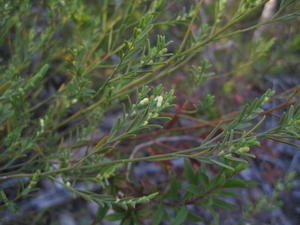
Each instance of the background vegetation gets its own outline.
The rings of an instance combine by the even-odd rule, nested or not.
[[[299,25],[300,3],[292,0],[271,1],[261,0],[211,0],[188,1],[146,0],[110,1],[80,0],[16,1],[0,0],[0,187],[0,224],[239,224],[298,224],[299,208],[295,206],[299,199],[298,162],[300,113],[299,108],[299,56],[300,44]]]

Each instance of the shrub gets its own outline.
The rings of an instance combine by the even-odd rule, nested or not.
[[[252,41],[240,34],[254,30],[264,24],[285,22],[299,16],[299,11],[293,10],[297,4],[290,0],[281,1],[279,8],[272,18],[263,21],[258,19],[266,0],[216,1],[209,4],[204,1],[143,1],[139,0],[121,1],[85,1],[81,0],[71,1],[58,0],[40,1],[9,1],[1,0],[0,46],[1,50],[0,123],[1,140],[0,159],[1,198],[0,215],[8,224],[15,213],[28,210],[24,205],[40,194],[44,182],[51,181],[54,189],[69,191],[73,196],[97,203],[99,208],[93,224],[106,220],[118,221],[122,224],[140,224],[142,220],[152,224],[160,224],[163,219],[169,224],[184,224],[187,220],[202,221],[201,217],[194,214],[189,206],[199,206],[209,210],[216,218],[220,209],[230,209],[236,207],[221,196],[236,196],[231,188],[246,188],[253,185],[252,181],[239,179],[235,176],[249,166],[247,159],[255,156],[248,151],[254,146],[259,146],[262,139],[270,139],[288,143],[290,139],[299,139],[300,112],[294,97],[299,89],[293,89],[288,92],[291,96],[282,107],[290,107],[282,114],[276,127],[261,131],[260,127],[275,108],[263,109],[263,105],[278,97],[271,89],[244,105],[236,114],[226,116],[214,108],[214,95],[208,94],[197,107],[196,119],[205,118],[214,120],[202,124],[209,134],[204,136],[176,136],[176,131],[166,129],[177,115],[174,108],[175,95],[170,79],[164,78],[185,71],[187,84],[181,81],[187,95],[191,96],[201,87],[205,88],[206,82],[218,77],[212,72],[218,70],[218,65],[211,65],[209,61],[202,58],[203,52],[212,43],[225,41],[229,38],[246,38],[250,52],[242,61],[233,58],[232,73],[243,75],[250,72],[254,62],[260,61],[263,69],[266,56],[276,41],[272,38]],[[159,167],[164,167],[172,160],[184,158],[183,171],[170,170],[165,172],[164,184],[140,185],[133,172],[135,167],[142,162],[156,162]],[[180,149],[140,154],[140,149],[161,141],[188,142],[188,149],[179,144]],[[165,135],[157,140],[140,143],[153,133]],[[224,92],[230,93],[235,83],[226,82]],[[26,215],[39,224],[47,223],[40,217]],[[207,19],[200,13],[204,6],[210,14]],[[38,210],[45,209],[41,202],[31,206]],[[214,174],[208,173],[211,166],[217,170]],[[113,125],[108,121],[110,117],[114,119]],[[235,107],[228,105],[228,111]],[[177,9],[184,5],[184,9]]]

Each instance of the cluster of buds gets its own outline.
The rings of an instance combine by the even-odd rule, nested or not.
[[[160,55],[164,55],[164,53],[168,52],[168,49],[166,48],[164,48],[160,50],[159,53]]]
[[[238,152],[245,153],[249,152],[250,150],[251,149],[247,146],[245,146],[240,148],[239,147]]]
[[[149,102],[149,98],[145,98],[141,100],[139,104],[142,105],[148,104]]]
[[[156,97],[155,97],[154,101],[156,101],[156,105],[157,107],[161,107],[163,102],[163,96],[158,96]],[[149,98],[145,97],[147,98],[143,98],[139,103],[139,105],[145,105],[149,103],[150,102]]]
[[[239,150],[236,151],[232,151],[232,148],[230,148],[228,153],[223,150],[221,150],[218,154],[219,156],[230,157],[232,156],[232,153],[230,152],[241,153],[246,153],[250,151],[250,147],[248,146],[244,146],[237,149]]]
[[[163,100],[163,96],[158,96],[154,99],[156,100],[156,105],[157,107],[161,107],[162,105]]]

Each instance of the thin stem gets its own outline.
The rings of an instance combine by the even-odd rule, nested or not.
[[[181,51],[185,45],[188,38],[192,30],[192,26],[195,20],[199,10],[202,5],[204,1],[205,0],[200,0],[202,1],[198,2],[195,8],[194,14],[188,26],[184,36],[183,40],[180,45],[178,49],[178,52],[182,52]]]

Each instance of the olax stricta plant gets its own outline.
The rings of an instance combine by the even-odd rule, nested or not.
[[[37,224],[47,224],[42,218],[52,210],[45,210],[41,216],[23,214],[26,210],[22,205],[39,195],[45,181],[52,183],[54,188],[58,187],[85,201],[97,203],[99,207],[92,224],[97,224],[104,220],[112,220],[124,225],[128,224],[184,224],[188,221],[203,221],[201,217],[191,210],[190,206],[198,206],[209,211],[214,217],[218,217],[219,210],[235,208],[234,204],[224,200],[223,196],[238,197],[233,188],[246,188],[254,185],[253,181],[240,179],[236,176],[249,166],[248,159],[255,156],[250,152],[251,147],[260,145],[262,138],[293,144],[291,140],[299,139],[300,112],[295,98],[300,88],[295,88],[284,94],[289,97],[286,112],[281,115],[277,126],[265,130],[259,129],[273,110],[262,107],[279,96],[272,89],[245,104],[238,113],[218,121],[204,138],[195,137],[183,140],[191,142],[190,147],[152,154],[145,151],[133,152],[134,147],[144,141],[149,132],[161,131],[165,122],[171,119],[174,107],[175,95],[167,79],[184,68],[189,79],[189,91],[194,92],[215,76],[214,69],[208,60],[201,57],[204,49],[212,43],[233,38],[267,24],[290,21],[299,16],[300,11],[295,10],[296,0],[280,0],[277,11],[268,19],[262,21],[258,18],[267,0],[169,1],[165,0],[91,1],[77,0],[20,1],[0,0],[1,17],[0,22],[0,147],[0,223],[13,223],[14,219],[30,217]],[[140,162],[158,163],[182,159],[182,173],[174,170],[165,173],[166,184],[162,185],[157,184],[147,189],[141,189],[133,170]],[[271,51],[276,39],[253,41],[246,68]],[[213,104],[213,92],[198,106],[202,112]],[[168,139],[179,137],[177,132],[156,132]],[[213,12],[206,21],[200,14],[204,8]],[[112,126],[106,125],[109,116],[113,117]],[[212,166],[218,171],[214,173],[208,171]],[[43,210],[36,206],[36,211]]]

